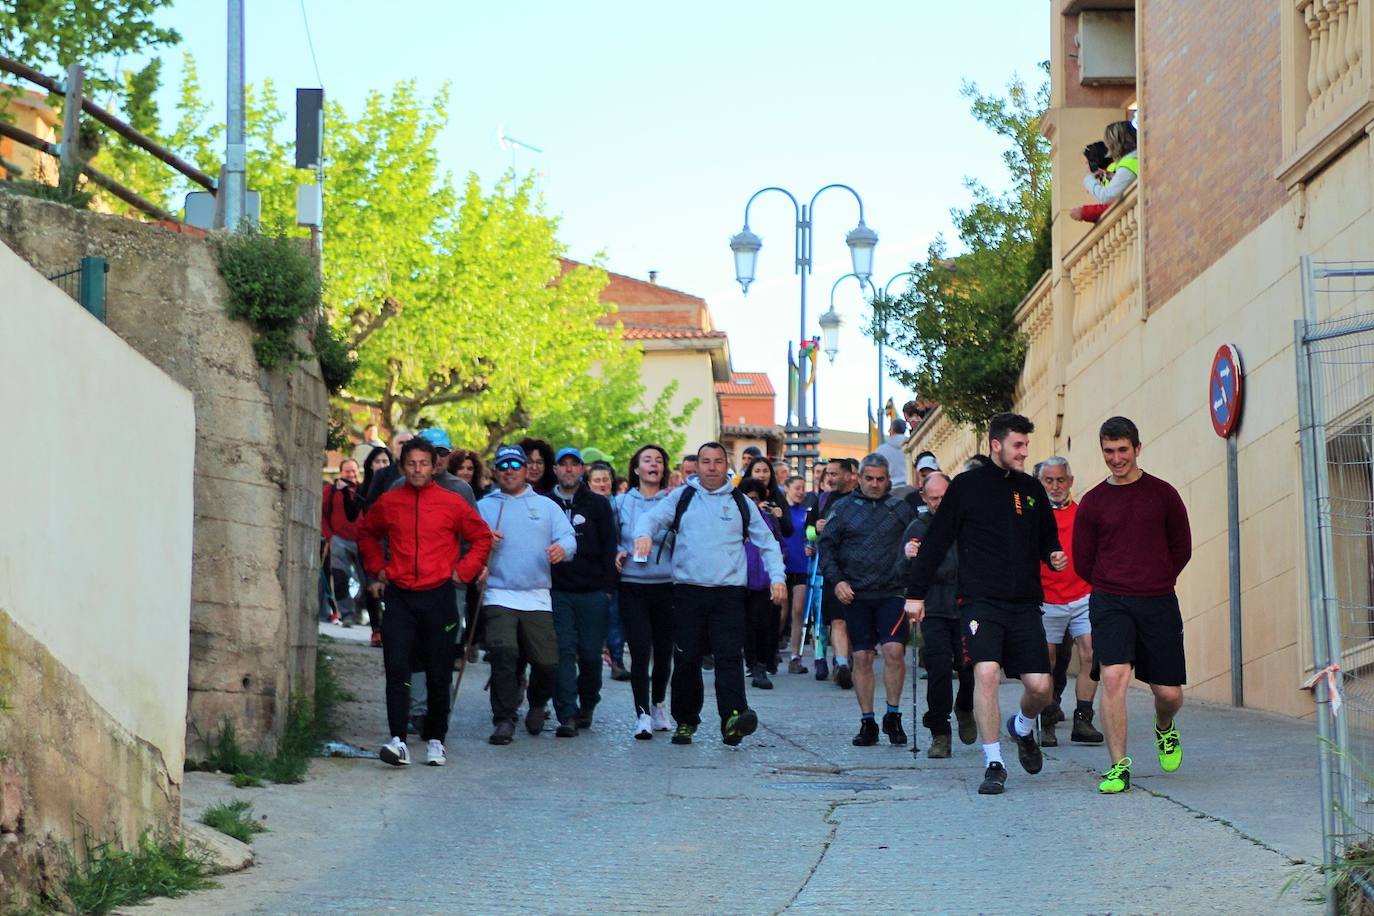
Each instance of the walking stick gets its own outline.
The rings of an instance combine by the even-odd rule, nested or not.
[[[467,665],[468,651],[474,643],[480,620],[482,605],[487,588],[488,580],[484,580],[477,596],[477,605],[476,612],[473,618],[473,624],[465,635],[463,650],[459,657],[460,663],[457,669],[457,674],[450,692],[450,714],[456,705],[456,701]],[[499,532],[506,501],[502,499],[494,529]]]

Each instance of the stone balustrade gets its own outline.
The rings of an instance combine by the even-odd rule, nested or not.
[[[1026,336],[1028,347],[1024,364],[1016,389],[1016,404],[1038,403],[1043,399],[1056,344],[1053,339],[1053,304],[1051,274],[1048,270],[1028,293],[1016,310],[1014,318],[1016,325]]]
[[[1308,64],[1306,76],[1307,106],[1297,140],[1301,143],[1323,132],[1333,120],[1343,116],[1347,109],[1363,100],[1360,95],[1368,89],[1361,78],[1366,39],[1362,21],[1369,0],[1295,0],[1296,9],[1306,27],[1308,44]]]
[[[1138,199],[1133,186],[1117,204],[1107,211],[1092,230],[1064,258],[1064,268],[1073,287],[1073,360],[1096,349],[1100,342],[1107,339],[1112,328],[1129,316],[1139,315],[1141,270],[1139,247]]]

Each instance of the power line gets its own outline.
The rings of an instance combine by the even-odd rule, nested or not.
[[[319,85],[323,88],[323,80],[319,69],[310,29],[305,3],[305,0],[300,0],[300,5],[308,46]]]

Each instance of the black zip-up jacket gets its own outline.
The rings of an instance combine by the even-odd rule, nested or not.
[[[911,508],[903,499],[888,495],[872,500],[856,489],[848,498],[836,500],[818,542],[822,572],[828,589],[842,581],[848,582],[858,598],[870,599],[897,596],[902,592],[902,535],[915,516]]]
[[[957,546],[947,551],[927,589],[925,599],[927,617],[959,618],[957,598],[958,571]],[[914,539],[924,544],[934,517],[927,513],[918,515],[907,528],[903,536],[903,545]],[[916,564],[916,559],[907,559],[903,553],[904,581],[908,582]]]
[[[612,507],[607,499],[589,490],[584,484],[580,484],[570,499],[565,499],[556,487],[548,494],[566,515],[575,532],[577,547],[572,559],[553,566],[552,579],[553,590],[583,593],[612,590],[616,581],[615,556],[619,546]]]
[[[1039,604],[1043,597],[1040,575],[1040,562],[1048,563],[1052,553],[1060,550],[1054,513],[1042,485],[1028,474],[999,468],[994,464],[961,473],[952,480],[920,550],[907,585],[907,597],[924,600],[945,553],[957,542],[958,560],[958,594],[961,599],[985,599],[1022,604]]]

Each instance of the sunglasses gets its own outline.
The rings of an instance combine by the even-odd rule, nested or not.
[[[495,468],[498,470],[512,470],[524,467],[524,464],[518,461],[510,460],[495,463]]]

